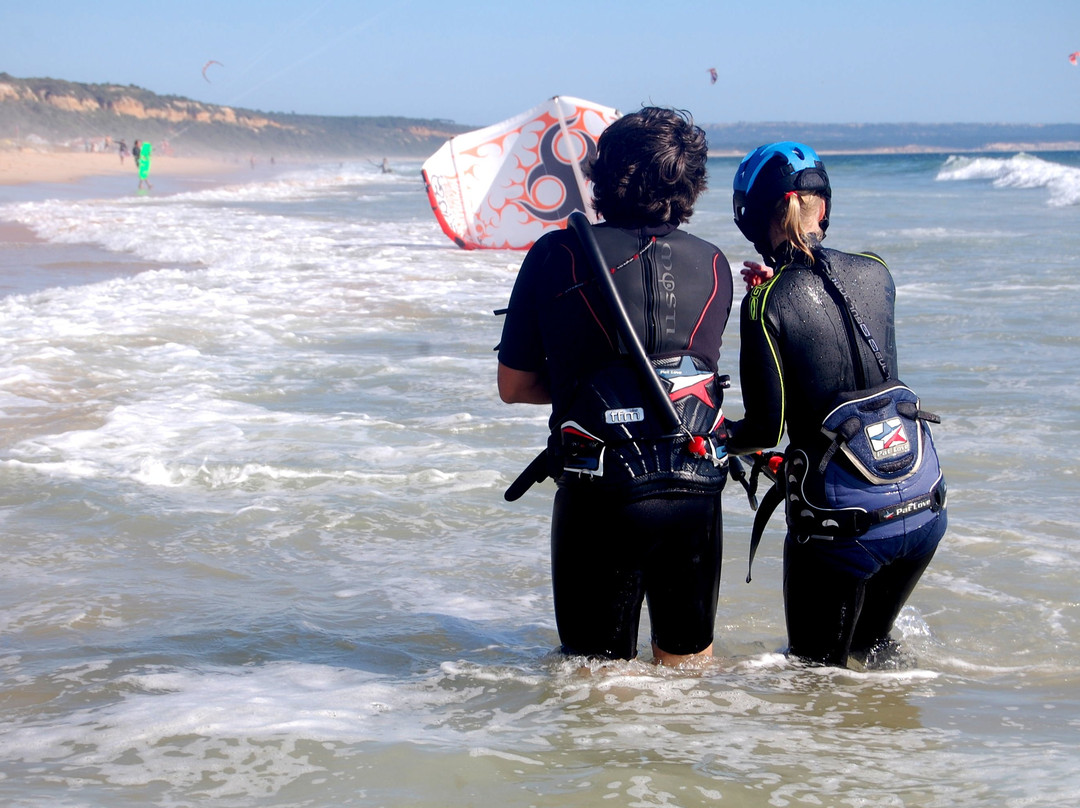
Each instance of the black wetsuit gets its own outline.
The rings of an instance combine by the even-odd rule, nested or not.
[[[720,497],[727,469],[687,452],[685,436],[608,445],[603,476],[584,477],[559,470],[559,428],[569,419],[579,422],[604,413],[582,412],[589,381],[624,362],[614,322],[576,235],[562,230],[542,237],[525,257],[512,294],[499,352],[499,362],[513,369],[544,374],[552,395],[551,450],[558,487],[552,519],[552,574],[559,636],[565,653],[616,658],[636,657],[641,601],[647,598],[655,645],[671,654],[693,654],[711,646],[719,586],[722,539]],[[721,393],[715,379],[722,335],[732,303],[732,279],[728,261],[716,247],[671,226],[636,229],[600,225],[593,228],[616,283],[638,337],[651,358],[690,356],[713,380],[703,397],[712,399],[718,415]],[[623,377],[625,398],[632,399],[641,386],[629,369]]]
[[[805,452],[812,470],[830,443],[821,431],[822,421],[839,393],[865,389],[881,383],[885,377],[870,346],[856,331],[843,299],[818,266],[811,268],[801,254],[790,251],[780,258],[775,278],[748,293],[742,304],[740,374],[746,418],[729,426],[729,453],[744,453],[778,446],[786,426],[789,442],[786,453]],[[927,511],[876,525],[864,533],[825,540],[788,533],[784,556],[785,605],[791,654],[811,660],[844,665],[850,652],[863,657],[885,642],[899,612],[931,558],[946,527],[945,511]],[[883,260],[871,254],[854,255],[816,247],[816,254],[829,262],[875,340],[892,379],[898,378],[894,318],[895,284]],[[805,487],[817,501],[843,502],[843,507],[857,506],[869,487],[839,465],[829,476],[810,474]]]

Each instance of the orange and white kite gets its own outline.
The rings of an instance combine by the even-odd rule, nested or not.
[[[591,195],[584,169],[596,154],[596,143],[603,130],[620,116],[618,110],[567,96],[557,96],[509,120],[453,137],[423,163],[422,172],[433,213],[445,234],[463,249],[504,249],[525,250],[549,230],[563,229],[571,212],[581,211],[595,221],[589,202]]]

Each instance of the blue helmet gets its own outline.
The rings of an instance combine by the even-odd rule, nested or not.
[[[742,161],[734,177],[733,192],[734,222],[762,255],[768,257],[771,252],[768,236],[769,225],[779,200],[790,191],[802,191],[815,193],[823,197],[826,203],[825,216],[820,223],[823,233],[828,226],[831,209],[831,186],[823,163],[813,149],[801,143],[786,141],[762,146],[749,153]]]

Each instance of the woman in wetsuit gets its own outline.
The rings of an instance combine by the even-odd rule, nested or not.
[[[929,563],[946,528],[944,488],[928,428],[920,425],[892,437],[892,441],[925,439],[928,449],[918,474],[903,483],[884,485],[865,480],[842,453],[825,457],[835,449],[822,423],[842,395],[884,386],[898,377],[894,319],[895,285],[886,264],[877,255],[843,253],[821,247],[831,210],[831,186],[823,163],[809,146],[787,141],[760,147],[743,159],[734,181],[735,222],[770,267],[747,261],[742,274],[751,288],[742,305],[740,375],[746,418],[729,426],[728,452],[745,454],[778,446],[786,427],[789,442],[781,484],[786,486],[788,530],[784,550],[784,599],[790,654],[811,662],[844,666],[850,655],[870,665],[885,664],[896,648],[889,635],[898,614]],[[800,516],[812,512],[818,522]]]
[[[649,359],[635,364],[620,341],[620,325],[580,239],[573,230],[554,231],[539,239],[523,261],[510,301],[499,350],[498,391],[506,403],[552,404],[547,456],[557,485],[551,529],[552,574],[556,620],[564,654],[626,659],[636,657],[641,606],[647,600],[655,662],[668,665],[711,654],[719,585],[722,542],[721,491],[727,476],[722,456],[722,383],[716,374],[722,336],[733,298],[730,265],[718,248],[679,229],[706,185],[707,138],[685,113],[649,107],[611,123],[598,140],[598,155],[590,169],[595,209],[605,221],[586,230],[597,243],[632,327]],[[644,389],[655,369],[676,410],[678,429],[667,427]]]

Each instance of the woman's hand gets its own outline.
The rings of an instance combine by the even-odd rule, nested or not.
[[[747,292],[751,291],[754,287],[759,285],[772,278],[774,273],[772,269],[757,262],[748,260],[743,263],[744,268],[740,272],[745,283]]]

